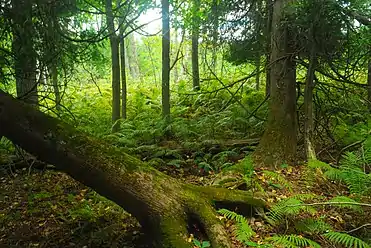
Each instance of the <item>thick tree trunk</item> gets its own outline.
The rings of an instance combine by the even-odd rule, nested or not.
[[[12,48],[15,58],[14,62],[16,83],[17,96],[26,102],[35,106],[38,106],[38,95],[36,75],[36,53],[33,45],[35,33],[34,35],[32,16],[32,1],[28,0],[12,0],[12,17],[13,23],[12,27],[13,39]]]
[[[118,120],[120,119],[120,72],[119,49],[119,40],[115,32],[114,22],[114,18],[112,10],[112,0],[106,0],[105,6],[106,10],[106,19],[109,33],[110,33],[109,37],[110,41],[111,52],[112,68],[112,126],[112,132],[117,132],[119,128],[119,124]]]
[[[296,87],[296,76],[295,65],[292,53],[289,46],[289,39],[288,32],[284,22],[284,10],[291,0],[276,0],[273,5],[272,28],[271,50],[270,59],[270,81],[271,86],[268,121],[265,132],[255,153],[255,157],[256,161],[272,167],[286,163],[294,163],[295,159],[297,142],[296,105]]]
[[[115,202],[133,215],[153,238],[153,247],[189,248],[189,243],[185,241],[188,235],[187,226],[191,216],[195,216],[205,229],[206,233],[214,248],[232,247],[230,240],[217,216],[212,204],[224,206],[232,206],[236,203],[240,207],[265,207],[265,203],[247,192],[208,187],[201,187],[182,183],[154,169],[137,159],[126,154],[121,150],[90,137],[68,125],[37,110],[26,104],[16,100],[0,90],[0,133],[41,160],[54,165],[75,179],[90,187],[100,194]]]
[[[193,89],[196,91],[200,90],[200,86],[199,65],[199,24],[200,26],[199,15],[200,1],[198,0],[193,0],[193,9],[192,13],[193,17],[192,16],[193,21],[192,32],[192,71],[193,85]]]
[[[170,29],[169,4],[169,0],[162,0],[162,109],[163,117],[168,123],[170,120]]]

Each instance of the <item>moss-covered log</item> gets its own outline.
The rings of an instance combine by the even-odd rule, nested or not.
[[[198,220],[205,230],[214,248],[231,247],[231,243],[221,223],[216,217],[215,206],[220,203],[229,206],[234,204],[247,206],[262,207],[266,204],[262,200],[255,198],[247,192],[196,186],[183,183],[156,170],[139,160],[125,153],[120,149],[93,138],[67,124],[45,114],[13,98],[0,90],[0,133],[21,147],[41,160],[54,165],[75,179],[88,186],[119,205],[136,217],[143,227],[153,237],[153,246],[181,248],[191,246],[186,242],[187,232],[187,226],[190,216]]]

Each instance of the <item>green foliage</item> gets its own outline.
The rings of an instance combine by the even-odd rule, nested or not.
[[[292,188],[291,183],[286,180],[283,176],[276,172],[272,171],[264,170],[263,172],[264,176],[271,180],[276,182],[288,189],[291,193],[292,192]]]
[[[320,248],[321,246],[317,243],[312,240],[309,239],[298,235],[277,235],[267,239],[270,242],[275,245],[275,247],[295,248],[301,247],[305,247]]]
[[[217,211],[228,219],[233,220],[236,222],[236,228],[234,232],[234,234],[239,241],[245,243],[249,242],[251,237],[255,235],[255,232],[253,231],[245,217],[234,212],[226,209],[221,209]]]
[[[316,169],[320,169],[323,173],[326,178],[346,184],[350,191],[350,193],[364,195],[368,195],[371,191],[371,177],[367,170],[369,170],[369,166],[371,165],[371,139],[367,139],[361,149],[353,152],[348,152],[344,155],[342,160],[340,162],[340,168],[335,168],[323,162],[319,161],[310,161],[308,164],[309,168]]]
[[[325,233],[325,232],[332,231],[332,229],[333,229],[331,225],[321,220],[310,218],[306,218],[295,223],[295,227],[298,231],[306,233],[310,235]]]
[[[330,233],[323,234],[323,237],[336,244],[339,244],[344,246],[348,248],[368,248],[371,246],[367,244],[367,243],[360,239],[345,233],[335,232],[328,232]]]
[[[196,239],[195,240],[194,238],[193,243],[197,248],[206,248],[211,246],[209,241],[202,241],[202,242]]]
[[[328,201],[330,203],[336,203],[336,207],[346,208],[352,210],[356,212],[358,212],[362,213],[363,211],[362,207],[358,205],[357,205],[353,203],[358,203],[358,202],[348,197],[344,196],[337,196]],[[337,204],[340,203],[342,204]]]
[[[282,223],[283,220],[287,218],[296,216],[300,213],[304,212],[306,213],[313,214],[317,212],[316,209],[310,206],[303,206],[305,200],[315,199],[315,195],[309,194],[299,194],[286,199],[280,201],[273,206],[272,207],[266,217],[268,222],[273,225],[277,225],[281,223]]]

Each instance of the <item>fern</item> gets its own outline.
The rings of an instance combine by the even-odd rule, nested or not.
[[[282,200],[273,206],[267,216],[267,219],[270,224],[275,225],[279,224],[281,222],[286,218],[291,216],[295,216],[299,214],[301,212],[306,212],[312,214],[317,213],[316,209],[310,206],[302,206],[304,200],[314,199],[314,195],[310,194],[300,194],[295,196]]]
[[[336,204],[337,207],[346,208],[350,209],[357,212],[363,212],[363,210],[361,206],[354,204],[351,203],[358,203],[358,202],[348,197],[344,196],[337,196],[328,201],[330,203],[336,202],[337,203],[341,202],[341,204]]]
[[[277,182],[285,187],[291,192],[292,192],[292,188],[290,182],[287,181],[283,176],[276,172],[265,170],[263,172],[264,176],[268,178]]]
[[[218,212],[228,219],[232,220],[236,222],[236,227],[238,227],[234,230],[234,234],[239,241],[245,243],[249,241],[251,237],[255,235],[255,232],[253,231],[245,217],[234,212],[226,209],[222,209],[218,210]]]
[[[295,223],[295,227],[298,231],[306,233],[313,235],[314,234],[319,234],[324,233],[330,231],[332,231],[332,226],[329,224],[321,220],[311,219],[313,218],[308,218]]]
[[[275,247],[295,248],[300,247],[307,247],[318,248],[322,247],[319,244],[314,241],[304,237],[297,235],[278,235],[267,239],[269,241],[275,245]]]
[[[343,245],[348,248],[370,248],[370,247],[367,243],[360,239],[345,233],[335,232],[330,232],[325,234],[322,236],[326,238],[330,241],[334,243]]]

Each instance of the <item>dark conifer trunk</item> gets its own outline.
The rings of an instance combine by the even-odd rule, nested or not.
[[[13,38],[12,48],[15,58],[15,64],[14,62],[16,83],[17,96],[26,102],[35,106],[38,106],[38,95],[36,75],[36,52],[33,45],[35,33],[32,20],[33,19],[32,8],[32,1],[28,0],[12,0],[12,16],[13,24],[12,28]]]
[[[112,0],[106,0],[106,19],[109,33],[110,45],[111,49],[112,71],[112,128],[112,132],[117,132],[119,128],[120,110],[120,71],[119,48],[119,41],[118,37],[115,32],[114,22],[114,18],[112,10]]]
[[[200,85],[199,66],[199,24],[200,26],[199,15],[200,1],[198,0],[193,0],[193,9],[192,13],[193,17],[192,16],[193,21],[192,32],[192,71],[193,85],[193,89],[197,91],[200,89]]]
[[[170,29],[169,4],[169,0],[162,0],[162,109],[163,117],[168,123],[170,120]]]
[[[290,0],[276,0],[273,5],[272,28],[271,50],[270,57],[270,90],[270,98],[267,128],[255,153],[255,157],[256,161],[273,167],[279,165],[286,163],[294,163],[295,159],[297,142],[296,105],[296,70],[293,56],[289,44],[290,44],[287,27],[284,23],[284,12],[287,5],[293,1]]]

